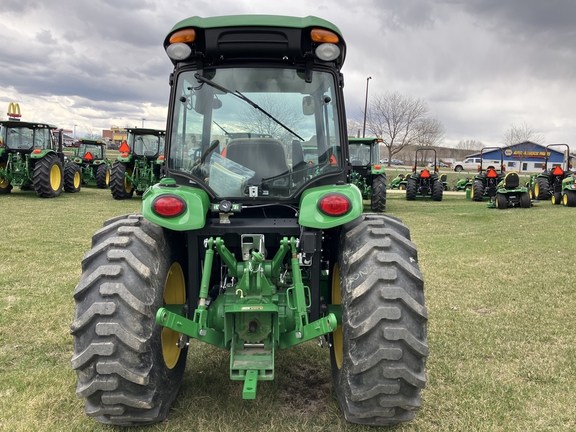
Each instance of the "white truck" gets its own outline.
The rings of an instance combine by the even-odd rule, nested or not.
[[[478,156],[476,157],[471,157],[467,158],[462,161],[458,161],[454,162],[453,167],[454,171],[458,172],[463,171],[477,171],[481,163],[482,158]],[[487,169],[493,166],[496,170],[500,170],[501,166],[501,160],[488,159],[484,158],[482,163],[483,169]]]

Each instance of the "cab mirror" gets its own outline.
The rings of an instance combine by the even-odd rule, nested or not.
[[[304,96],[302,102],[302,111],[304,115],[313,115],[315,111],[314,101],[312,97],[310,96]]]

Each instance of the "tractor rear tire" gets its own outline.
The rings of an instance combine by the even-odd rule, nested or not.
[[[473,180],[473,188],[472,186],[473,192],[473,201],[482,201],[484,196],[484,187],[483,183],[479,180],[475,180],[474,182]]]
[[[387,188],[386,173],[375,175],[372,181],[372,188],[371,207],[372,211],[379,212],[385,212],[386,208],[386,198]]]
[[[66,166],[64,170],[64,191],[68,193],[75,193],[81,190],[82,179],[81,170],[80,166],[73,162],[69,162]]]
[[[61,162],[56,154],[50,153],[41,159],[37,160],[34,167],[33,176],[33,185],[37,195],[43,198],[51,198],[59,196],[62,192],[63,188],[63,171]]]
[[[121,200],[128,199],[132,198],[134,192],[134,188],[131,182],[125,177],[125,173],[132,174],[132,169],[126,164],[122,162],[116,161],[113,165],[111,172],[110,188],[114,199]]]
[[[96,183],[98,188],[103,189],[108,188],[110,184],[110,169],[108,165],[106,164],[102,164],[98,166],[96,173]]]
[[[523,208],[530,208],[531,206],[531,201],[530,196],[528,192],[525,192],[520,194],[520,200],[519,198],[520,204],[520,206]]]
[[[0,178],[0,195],[2,194],[6,194],[10,193],[13,187],[10,182],[5,179],[1,177]],[[0,162],[0,168],[5,169],[6,167],[6,162]]]
[[[440,181],[438,180],[436,181],[435,181],[433,185],[432,196],[433,201],[442,201],[444,188],[444,184]]]
[[[497,208],[500,209],[506,209],[508,208],[508,204],[506,195],[501,193],[497,193],[495,197],[495,203]]]
[[[547,178],[543,177],[537,177],[535,181],[534,190],[534,194],[537,200],[546,200],[550,199],[549,182]]]
[[[410,201],[415,200],[417,192],[417,185],[416,180],[415,180],[411,178],[407,180],[406,187],[406,200]]]
[[[427,335],[427,312],[424,302],[424,281],[418,266],[416,246],[410,241],[409,229],[398,219],[379,214],[365,214],[342,227],[337,263],[333,263],[332,282],[332,304],[342,304],[342,323],[331,336],[331,363],[336,395],[345,419],[350,422],[374,426],[388,426],[411,420],[421,404],[420,392],[426,386],[425,365],[428,354]]]
[[[571,207],[575,207],[576,205],[576,192],[572,191],[567,191],[563,193],[562,202],[565,207],[566,206]]]
[[[553,205],[560,205],[563,201],[563,196],[561,192],[556,192],[552,194],[552,196],[551,201]]]
[[[76,304],[75,315],[70,331],[73,336],[74,352],[71,362],[72,369],[77,371],[77,397],[85,399],[85,413],[102,423],[127,426],[155,423],[165,419],[178,394],[185,366],[187,349],[176,346],[179,334],[156,324],[155,315],[158,309],[166,304],[185,304],[185,276],[173,253],[179,248],[169,242],[162,228],[146,220],[139,213],[110,219],[93,237],[91,250],[85,254],[82,263],[82,276],[74,291]]]

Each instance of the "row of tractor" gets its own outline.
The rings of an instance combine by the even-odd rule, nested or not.
[[[537,201],[551,200],[552,204],[560,204],[571,207],[576,206],[576,172],[571,171],[570,154],[569,146],[565,144],[552,144],[546,147],[546,154],[541,173],[531,174],[526,181],[522,182],[517,171],[506,172],[502,150],[497,147],[484,147],[480,153],[480,164],[476,175],[458,179],[452,191],[465,191],[467,197],[475,201],[483,201],[488,198],[488,208],[506,209],[512,207],[529,208]],[[349,138],[352,170],[351,176],[352,182],[361,190],[364,200],[370,200],[373,211],[385,211],[386,189],[406,190],[406,200],[412,201],[419,197],[431,197],[433,201],[442,201],[443,192],[449,189],[447,175],[439,173],[437,155],[435,149],[421,148],[416,150],[414,162],[411,172],[398,173],[387,185],[385,168],[379,161],[379,146],[382,140],[373,138]],[[562,163],[549,166],[548,159],[549,149],[553,147],[563,147],[565,156]],[[501,160],[499,164],[489,164],[485,169],[483,165],[484,155],[488,150],[500,150]],[[429,160],[434,160],[427,167],[415,168]],[[434,153],[432,157],[426,153]]]
[[[9,194],[14,187],[18,187],[22,190],[35,190],[38,196],[45,198],[57,197],[64,191],[68,193],[78,193],[83,185],[93,185],[102,189],[110,187],[112,195],[115,199],[121,200],[131,198],[133,194],[142,195],[146,189],[160,180],[162,176],[164,160],[164,130],[138,128],[128,129],[128,137],[119,148],[120,154],[112,165],[106,154],[106,142],[96,139],[80,139],[78,147],[69,158],[63,150],[63,132],[54,125],[21,121],[13,118],[6,121],[0,121],[0,194]]]

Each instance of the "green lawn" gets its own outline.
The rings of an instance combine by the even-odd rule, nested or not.
[[[411,228],[413,241],[418,245],[420,266],[425,278],[426,301],[429,312],[428,340],[430,349],[422,408],[413,422],[390,429],[396,431],[541,431],[576,430],[576,409],[573,399],[576,392],[576,273],[573,261],[576,251],[572,224],[576,210],[543,202],[530,209],[497,210],[465,199],[463,194],[445,194],[443,202],[420,199],[407,203],[402,192],[389,193],[387,213],[399,217]],[[0,198],[1,237],[0,252],[0,431],[121,431],[126,429],[101,425],[84,415],[83,402],[75,397],[76,375],[70,368],[73,342],[68,330],[74,314],[73,290],[81,275],[81,258],[91,248],[91,236],[108,217],[140,211],[141,199],[115,201],[109,191],[85,187],[79,194],[66,194],[54,199],[40,199],[32,192],[15,191]],[[228,353],[200,343],[192,343],[181,394],[166,423],[140,428],[147,431],[371,431],[378,430],[346,423],[339,411],[332,388],[328,350],[311,342],[276,354],[276,381],[259,383],[256,401],[241,400],[242,383],[229,381]]]

